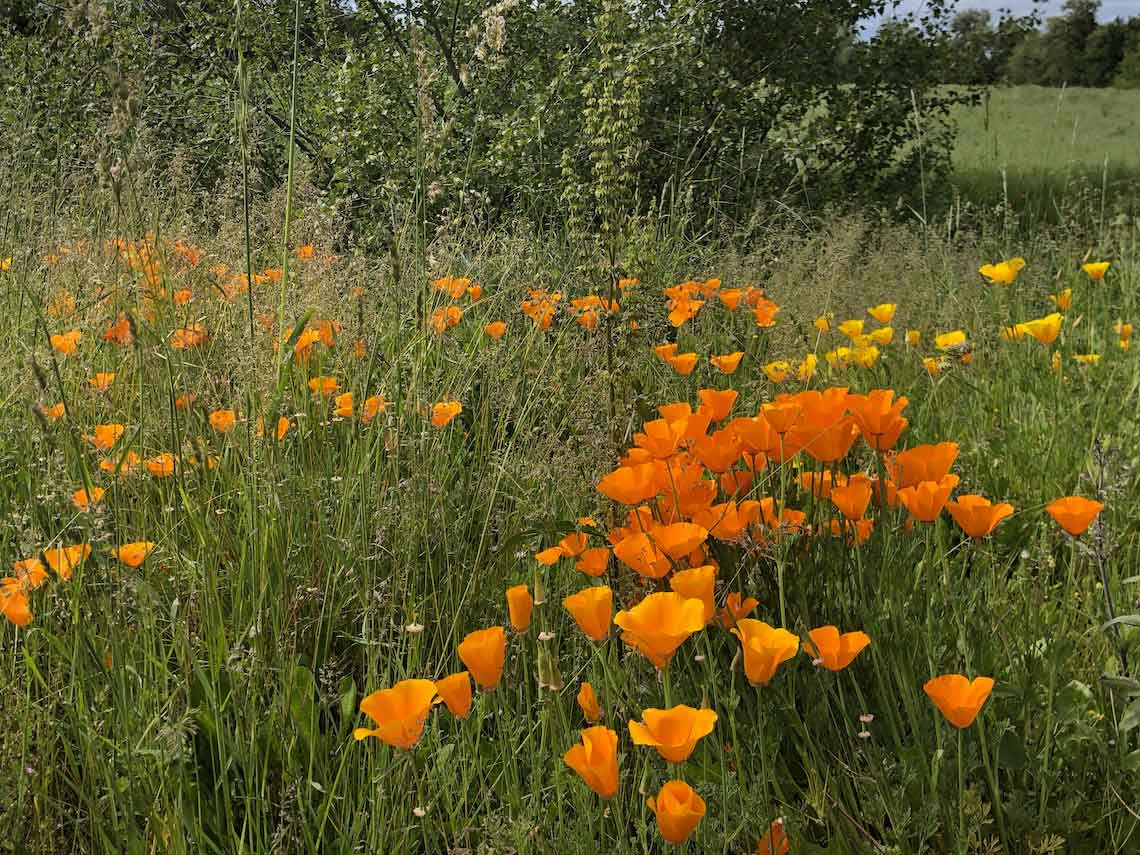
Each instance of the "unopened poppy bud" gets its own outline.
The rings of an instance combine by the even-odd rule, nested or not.
[[[549,648],[544,646],[539,648],[538,655],[538,683],[540,688],[548,689],[553,692],[561,691],[565,684],[560,673],[555,655]]]
[[[533,604],[536,606],[542,605],[545,601],[545,588],[542,570],[536,570],[534,574],[534,585]]]

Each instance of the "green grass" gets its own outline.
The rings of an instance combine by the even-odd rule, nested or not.
[[[995,88],[979,107],[961,109],[956,116],[959,133],[953,156],[954,182],[965,198],[975,201],[1007,199],[1023,215],[1057,221],[1056,207],[1073,203],[1073,197],[1107,188],[1111,191],[1106,199],[1097,198],[1089,204],[1106,206],[1110,217],[1121,210],[1132,212],[1140,177],[1140,149],[1135,142],[1140,136],[1140,91],[1112,89],[1056,89],[1033,86]]]
[[[0,543],[9,562],[58,543],[92,543],[93,554],[70,581],[54,579],[28,595],[36,618],[26,629],[0,623],[0,798],[6,830],[0,851],[55,852],[665,852],[645,799],[673,776],[689,782],[708,805],[688,851],[751,852],[773,819],[783,817],[796,852],[1136,852],[1140,836],[1134,801],[1140,771],[1135,624],[1121,626],[1130,662],[1125,672],[1106,615],[1101,566],[1119,615],[1137,612],[1140,350],[1117,347],[1112,321],[1136,318],[1139,273],[1135,232],[1106,226],[1090,251],[1114,262],[1107,281],[1093,286],[1076,267],[1090,245],[1061,228],[1011,247],[1006,236],[948,237],[851,218],[770,235],[749,253],[644,237],[628,273],[640,277],[613,330],[611,375],[602,330],[587,332],[562,308],[549,332],[537,329],[518,309],[529,288],[541,286],[575,297],[606,290],[606,272],[589,250],[528,233],[471,235],[385,256],[319,260],[332,240],[317,210],[294,210],[294,234],[317,243],[317,261],[292,263],[288,285],[258,284],[251,299],[222,300],[209,266],[244,267],[243,225],[226,221],[217,233],[163,230],[166,299],[148,300],[143,281],[103,241],[120,234],[107,197],[91,192],[86,220],[56,225],[62,240],[88,243],[55,264],[33,200],[13,198],[0,252],[15,257],[2,282],[6,318],[0,348],[12,370],[0,421]],[[626,514],[593,488],[660,403],[696,400],[700,387],[736,388],[741,416],[802,383],[773,387],[759,366],[811,352],[821,359],[811,387],[892,388],[909,397],[903,445],[957,440],[959,490],[1013,503],[1018,513],[981,545],[964,541],[948,517],[908,534],[903,512],[874,510],[875,535],[858,550],[836,538],[799,535],[711,547],[720,569],[717,602],[736,589],[761,601],[755,616],[800,635],[823,623],[867,631],[873,643],[845,672],[830,674],[799,653],[762,689],[744,679],[737,640],[715,622],[682,644],[664,679],[614,633],[600,645],[586,641],[559,603],[592,582],[565,560],[546,570],[532,558],[588,514],[599,522],[596,545]],[[353,740],[362,698],[408,677],[440,678],[461,668],[455,648],[468,631],[508,623],[504,588],[523,583],[547,591],[527,634],[509,633],[504,681],[460,721],[437,707],[413,751]],[[620,793],[604,804],[561,761],[586,724],[573,698],[588,679],[620,740]],[[714,274],[732,288],[759,281],[783,309],[770,331],[712,302],[677,332],[666,322],[661,288]],[[895,339],[872,369],[828,369],[824,354],[844,340],[817,334],[811,320],[828,309],[842,320],[884,300],[899,303]],[[630,743],[627,722],[669,702],[714,708],[719,721],[683,765]],[[167,478],[102,473],[84,435],[109,420],[128,426],[116,453],[173,451],[218,459]],[[974,728],[954,732],[922,692],[924,680],[946,672],[993,675],[998,685]],[[335,349],[318,346],[308,363],[282,359],[256,318],[284,303],[283,327],[326,317],[342,324]],[[1051,312],[1048,295],[1069,286],[1076,296],[1059,343],[1063,373],[1049,371],[1049,350],[1033,341],[1000,342],[1000,327]],[[799,473],[820,466],[806,456],[760,473],[755,493],[803,510],[824,531],[835,512],[797,487]],[[1071,493],[1104,497],[1103,521],[1078,544],[1066,538],[1041,510],[1048,500]],[[332,375],[357,398],[381,392],[392,405],[370,425],[335,417],[306,381]],[[441,274],[469,276],[485,289],[454,328],[436,335],[424,321],[445,300],[428,282]],[[932,378],[921,364],[936,332],[967,330],[975,357]],[[281,253],[273,201],[253,211],[254,270],[278,264]],[[1029,264],[1010,289],[983,285],[976,266],[1018,251]],[[670,336],[703,358],[692,377],[676,376],[650,350]],[[605,578],[625,609],[656,587],[615,562]],[[117,564],[108,547],[142,539],[158,545],[139,571]],[[100,340],[119,310],[132,313],[138,340],[125,348]],[[202,350],[171,350],[171,330],[202,322],[212,337]],[[442,430],[428,424],[429,405],[454,395],[464,413]],[[77,512],[69,495],[89,481],[108,489],[96,512]],[[48,333],[84,329],[80,351],[65,359],[48,347]],[[566,688],[538,689],[540,647],[555,657]],[[283,413],[294,421],[283,442],[257,439],[253,426]],[[711,371],[705,355],[745,350],[744,364],[731,378]],[[208,411],[233,407],[242,421],[232,435],[211,431]],[[878,460],[859,443],[839,467],[877,472]],[[57,423],[35,417],[32,406],[67,401],[69,414]],[[196,267],[172,255],[174,236],[203,249]],[[94,394],[85,380],[98,370],[118,372],[109,394]],[[77,298],[74,316],[50,314],[62,290]],[[494,343],[480,329],[496,318],[509,322],[507,337]],[[1072,356],[1100,352],[1101,363],[1083,369]],[[905,328],[923,331],[918,348],[902,343]],[[199,395],[189,412],[173,404],[186,391]],[[169,300],[179,287],[195,294],[186,307]],[[121,230],[138,239],[151,215]]]

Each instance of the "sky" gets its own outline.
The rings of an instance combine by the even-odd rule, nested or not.
[[[999,9],[1008,9],[1015,15],[1029,14],[1035,7],[1033,0],[959,0],[957,9],[989,9],[997,19]],[[1103,0],[1097,17],[1102,23],[1118,17],[1127,18],[1140,15],[1140,0]],[[1040,7],[1043,19],[1061,14],[1061,10],[1064,0],[1048,0]],[[898,14],[921,10],[925,5],[924,0],[902,0],[896,12]]]

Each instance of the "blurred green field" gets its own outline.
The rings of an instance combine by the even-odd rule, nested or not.
[[[1113,89],[1059,89],[1031,86],[993,89],[978,107],[961,109],[955,117],[960,131],[953,157],[954,185],[964,197],[983,202],[1002,197],[1003,186],[1013,204],[1035,208],[1050,207],[1080,186],[1112,189],[1108,196],[1117,200],[1135,200],[1140,177],[1140,91]]]

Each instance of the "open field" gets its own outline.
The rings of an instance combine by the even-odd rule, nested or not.
[[[1140,176],[1140,90],[1061,88],[1057,89],[1029,86],[995,88],[978,108],[962,108],[956,115],[960,131],[953,155],[954,182],[966,198],[975,200],[1008,198],[1022,215],[1057,222],[1056,206],[1082,193],[1097,192],[1106,187],[1110,189],[1107,211],[1110,217],[1115,206],[1134,212]]]
[[[1127,142],[1135,93],[1094,93],[1032,120],[1001,91],[990,104],[990,132],[966,116],[955,181],[975,181],[968,226],[921,229],[867,213],[777,220],[746,246],[677,237],[664,222],[638,221],[613,268],[595,243],[517,228],[423,240],[414,228],[396,229],[387,254],[352,248],[313,190],[300,182],[285,228],[283,195],[203,213],[176,197],[81,188],[66,200],[12,191],[0,227],[0,351],[10,371],[0,415],[0,610],[0,853],[802,853],[1132,853],[1140,851],[1140,348],[1130,340],[1140,309],[1140,254],[1123,182],[1103,203],[1054,175],[1094,172],[1105,156],[1133,178],[1140,164]],[[1012,192],[1003,211],[992,206],[999,164],[1054,201],[1049,218]],[[1021,256],[1026,264],[987,271],[978,267]],[[970,508],[975,495],[1010,509]],[[969,694],[950,675],[981,679]]]

